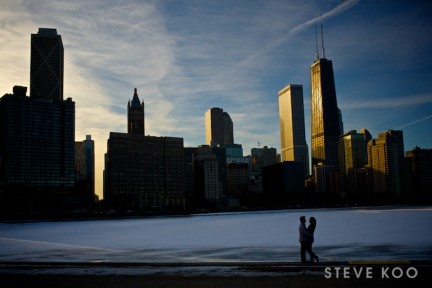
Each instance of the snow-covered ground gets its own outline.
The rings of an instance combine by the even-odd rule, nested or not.
[[[377,207],[369,208],[292,210],[196,215],[181,217],[166,217],[139,219],[24,223],[16,224],[0,224],[0,261],[50,261],[73,262],[221,262],[256,261],[260,262],[299,261],[298,227],[300,215],[313,216],[317,219],[314,248],[322,261],[367,260],[417,260],[432,259],[432,207]]]

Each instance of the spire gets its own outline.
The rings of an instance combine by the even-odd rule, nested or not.
[[[323,31],[322,16],[321,17],[321,31],[322,47],[322,58],[326,58],[325,55],[324,42]]]
[[[133,98],[131,104],[131,108],[141,108],[141,104],[137,93],[137,88],[134,88],[134,93]]]
[[[318,43],[317,32],[317,28],[315,23],[315,28],[316,44],[316,60],[319,60],[320,58],[318,50]]]

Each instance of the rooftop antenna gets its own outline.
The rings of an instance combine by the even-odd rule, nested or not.
[[[317,32],[317,28],[315,23],[315,28],[316,44],[316,60],[319,60],[320,58],[318,50],[318,43]]]
[[[322,58],[325,58],[325,53],[324,44],[323,31],[322,16],[321,14],[321,31],[322,47]]]

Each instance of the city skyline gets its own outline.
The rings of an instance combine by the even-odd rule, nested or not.
[[[431,50],[432,42],[430,38],[431,24],[428,13],[432,5],[418,1],[406,3],[399,1],[377,4],[370,1],[331,1],[324,3],[318,1],[305,4],[301,1],[240,1],[166,2],[151,1],[144,3],[132,1],[108,5],[106,1],[75,1],[71,3],[64,1],[5,1],[0,12],[3,28],[0,32],[2,42],[0,95],[11,93],[14,85],[30,87],[30,35],[40,27],[53,28],[61,35],[65,49],[64,99],[71,97],[76,104],[76,140],[84,139],[87,134],[95,140],[96,166],[96,193],[102,196],[102,183],[103,157],[110,132],[127,132],[125,103],[132,98],[131,91],[136,87],[140,92],[140,99],[146,103],[146,134],[157,136],[170,136],[184,138],[185,147],[205,144],[204,112],[213,107],[220,107],[229,112],[235,125],[236,143],[242,144],[246,155],[259,144],[280,149],[280,143],[277,92],[289,83],[300,83],[304,88],[306,139],[310,148],[310,87],[309,70],[315,55],[315,37],[314,24],[319,23],[321,13],[324,26],[324,39],[327,57],[333,61],[338,105],[343,115],[344,131],[367,128],[374,138],[381,132],[391,129],[403,129],[406,151],[418,146],[431,149],[432,135],[428,132],[432,123]]]

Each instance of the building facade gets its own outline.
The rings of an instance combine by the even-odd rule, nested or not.
[[[223,186],[220,177],[220,173],[219,162],[211,147],[207,145],[201,145],[194,152],[193,158],[194,160],[194,177],[195,187],[194,202],[197,208],[215,208],[219,206],[223,191]]]
[[[432,149],[423,149],[416,147],[412,150],[406,152],[406,158],[412,174],[412,181],[410,187],[407,188],[410,192],[409,198],[416,200],[423,204],[426,203],[431,203],[432,199]]]
[[[366,193],[368,191],[362,191],[361,187],[357,178],[364,173],[358,170],[362,170],[368,163],[367,144],[372,138],[368,130],[362,129],[358,134],[356,130],[352,130],[340,137],[339,144],[339,169],[341,185],[341,190],[343,193],[350,194]]]
[[[373,185],[373,197],[378,200],[391,200],[396,201],[401,198],[401,175],[400,173],[401,163],[404,156],[404,151],[403,132],[399,130],[389,130],[385,132],[379,133],[377,138],[373,139],[368,142],[368,162],[371,169]]]
[[[301,204],[303,201],[305,189],[304,180],[304,169],[302,163],[291,161],[285,161],[264,167],[263,167],[262,172],[263,192],[265,205],[272,208],[282,208],[291,205]]]
[[[228,113],[223,111],[223,109],[219,108],[210,108],[205,114],[206,140],[206,144],[213,147],[218,146],[229,144],[234,144],[233,123]]]
[[[158,137],[111,132],[108,141],[108,149],[105,157],[104,186],[104,198],[110,208],[119,211],[155,212],[162,211],[185,210],[184,182],[183,175],[184,163],[183,138]]]
[[[31,52],[30,75],[30,97],[44,101],[63,101],[63,96],[64,63],[64,49],[61,36],[57,34],[56,29],[44,28],[39,28],[38,34],[31,34]]]
[[[303,89],[302,85],[288,85],[279,92],[279,109],[280,127],[281,147],[282,161],[294,161],[302,163],[304,165],[305,177],[309,176],[309,161],[308,146],[306,142],[305,131],[303,95]]]
[[[96,197],[95,192],[95,163],[94,142],[91,138],[91,135],[86,135],[86,139],[82,141],[75,142],[75,183],[77,192],[81,195],[82,202],[87,209],[91,210],[95,208]]]

